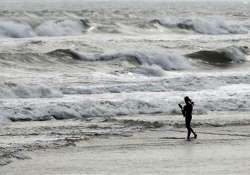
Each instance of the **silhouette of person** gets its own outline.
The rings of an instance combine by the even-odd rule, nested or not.
[[[185,105],[183,108],[181,104],[178,104],[182,111],[182,113],[185,118],[185,123],[187,130],[187,140],[190,140],[190,136],[192,132],[193,134],[195,139],[197,138],[197,134],[195,133],[191,127],[192,113],[194,104],[191,99],[187,96],[184,98],[185,104]]]

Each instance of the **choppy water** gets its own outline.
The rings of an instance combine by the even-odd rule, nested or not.
[[[179,113],[178,104],[186,94],[191,97],[195,103],[195,113],[203,114],[213,111],[249,111],[250,102],[249,98],[250,90],[249,50],[250,32],[250,5],[249,1],[213,2],[179,2],[159,1],[155,2],[129,1],[120,2],[114,1],[67,1],[63,0],[51,1],[12,0],[14,1],[1,1],[0,20],[0,112],[1,120],[42,120],[72,118],[104,117],[122,115],[149,114],[161,113],[170,115]]]

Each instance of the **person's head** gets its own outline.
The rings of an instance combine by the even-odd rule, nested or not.
[[[183,98],[185,99],[184,100],[186,104],[191,103],[192,103],[191,99],[187,96]]]

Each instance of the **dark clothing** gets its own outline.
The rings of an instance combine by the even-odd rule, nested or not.
[[[190,118],[191,121],[192,117],[193,105],[189,103],[185,105],[183,110],[184,112],[185,119],[186,118]]]
[[[189,103],[188,103],[184,106],[183,110],[183,114],[185,118],[185,121],[186,127],[188,131],[187,135],[187,139],[190,139],[190,136],[192,132],[196,138],[196,134],[191,127],[192,113],[193,109],[193,105]]]
[[[186,117],[185,120],[186,128],[191,128],[191,122],[192,118],[190,118]]]

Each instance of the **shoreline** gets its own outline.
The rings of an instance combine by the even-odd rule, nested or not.
[[[21,172],[27,174],[103,174],[182,174],[249,174],[250,167],[243,166],[249,164],[250,158],[249,148],[250,140],[249,132],[247,137],[240,136],[208,134],[203,134],[198,131],[199,135],[197,140],[187,141],[184,139],[185,131],[181,130],[180,132],[170,131],[166,132],[164,128],[153,131],[146,131],[137,133],[130,137],[121,137],[99,138],[89,141],[78,142],[75,147],[66,147],[59,149],[51,149],[44,151],[27,152],[27,155],[33,159],[19,160],[1,168],[1,173],[6,175]],[[248,127],[236,127],[232,128],[228,127],[220,128],[220,130],[243,130]],[[163,137],[168,134],[175,135],[170,137]]]
[[[151,124],[156,121],[160,123],[168,121],[165,116],[139,116],[134,118],[134,123],[131,123],[131,117],[123,117],[105,121],[101,119],[95,119],[91,121],[68,120],[60,121],[31,122],[22,122],[12,123],[8,126],[6,131],[9,135],[1,133],[1,147],[5,144],[6,148],[16,145],[16,148],[22,150],[16,154],[16,156],[9,159],[9,164],[2,166],[0,174],[14,174],[19,172],[27,174],[124,174],[211,174],[247,174],[250,169],[242,164],[250,164],[250,154],[248,150],[250,143],[250,134],[249,125],[223,126],[218,127],[198,126],[194,128],[198,134],[198,139],[190,141],[185,141],[186,129],[182,127],[172,127],[167,125],[159,126]],[[198,120],[203,117],[205,116],[197,116]],[[142,122],[140,118],[146,119]],[[25,147],[30,149],[24,150]]]

